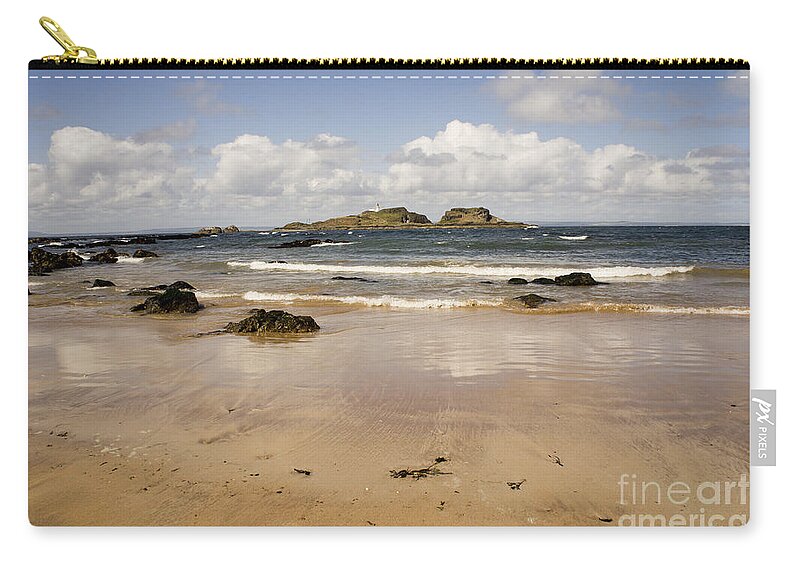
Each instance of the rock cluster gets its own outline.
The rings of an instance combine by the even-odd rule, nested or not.
[[[282,310],[273,310],[255,309],[250,316],[237,323],[230,322],[223,331],[233,333],[261,335],[267,334],[304,333],[317,332],[320,328],[313,318],[309,316],[296,316]]]
[[[132,256],[134,258],[150,258],[159,257],[156,253],[146,250],[141,249],[137,249]]]
[[[30,264],[29,271],[29,275],[45,275],[55,270],[81,266],[83,262],[82,258],[74,252],[66,252],[59,254],[55,254],[47,251],[41,248],[36,247],[29,251],[29,260]]]
[[[194,293],[181,289],[169,287],[163,293],[152,296],[147,299],[142,303],[131,307],[131,312],[143,312],[147,314],[180,313],[195,313],[202,308],[198,302]]]

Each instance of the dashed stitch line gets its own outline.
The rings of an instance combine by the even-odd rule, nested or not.
[[[129,75],[29,75],[28,79],[165,79],[187,80],[192,79],[225,79],[238,80],[242,79],[257,80],[275,79],[298,80],[356,80],[416,80],[420,79],[429,80],[479,80],[560,79],[621,79],[630,80],[663,79],[678,80],[693,79],[714,80],[749,79],[749,75],[615,75],[500,75],[433,75],[309,75],[193,75]]]

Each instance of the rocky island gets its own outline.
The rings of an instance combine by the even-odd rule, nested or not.
[[[476,208],[453,208],[447,211],[437,223],[432,223],[427,216],[410,211],[404,207],[368,210],[358,214],[332,218],[326,220],[309,223],[295,222],[290,223],[278,229],[288,231],[375,229],[412,228],[492,227],[525,227],[526,223],[508,222],[491,214],[488,209],[480,207]]]
[[[497,226],[508,227],[525,227],[526,224],[515,222],[509,222],[491,214],[488,209],[481,207],[473,208],[453,208],[446,211],[436,226],[459,227],[466,226],[473,227]]]

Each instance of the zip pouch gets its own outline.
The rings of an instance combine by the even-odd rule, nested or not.
[[[65,53],[29,63],[29,515],[34,525],[363,525],[734,526],[746,524],[749,511],[749,136],[748,64],[740,60],[98,60],[93,50],[75,45],[53,20],[41,20]]]

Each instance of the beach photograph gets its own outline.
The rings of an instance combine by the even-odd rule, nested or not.
[[[28,73],[28,516],[34,526],[743,526],[750,515],[750,221],[749,71],[644,70],[392,69],[127,69],[123,67],[73,72],[32,68]]]

